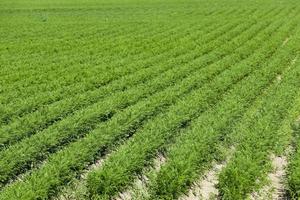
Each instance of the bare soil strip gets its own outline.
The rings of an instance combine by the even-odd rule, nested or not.
[[[221,171],[227,164],[228,162],[231,158],[236,148],[232,147],[231,147],[228,153],[226,160],[221,163],[215,163],[213,167],[204,174],[203,179],[195,183],[189,191],[188,194],[181,197],[180,200],[197,200],[201,199],[206,200],[212,199],[217,199],[218,195],[219,195],[218,190],[216,186],[218,183],[218,175]]]
[[[290,66],[293,66],[296,62],[298,58],[298,56],[297,56],[291,61],[291,65],[289,65],[288,70],[292,67]]]
[[[297,56],[291,61],[291,65],[288,66],[287,70],[290,70],[291,68],[296,62],[298,58],[298,56]],[[281,77],[283,76],[279,74],[276,78],[277,82],[280,83],[281,82],[283,77]]]
[[[277,82],[281,82],[282,78],[282,75],[278,75],[276,78]]]
[[[291,38],[288,37],[283,41],[282,46],[285,46],[289,40]]]
[[[269,173],[268,177],[270,184],[263,187],[260,191],[256,192],[254,192],[250,195],[250,199],[255,200],[264,200],[268,199],[273,200],[284,200],[288,199],[285,186],[286,174],[286,168],[288,164],[288,159],[289,155],[293,155],[294,149],[292,145],[291,145],[285,150],[284,155],[280,156],[271,155],[270,158],[272,162],[273,170],[271,173]],[[296,123],[300,123],[300,116],[296,119]],[[291,62],[295,63],[297,59],[297,57]]]
[[[76,180],[68,186],[64,188],[60,195],[54,200],[79,200],[87,198],[87,190],[86,179],[89,172],[93,170],[101,167],[110,154],[107,154],[103,159],[103,157],[95,161],[94,164],[90,165],[80,176],[80,179]]]
[[[125,200],[142,199],[148,197],[149,197],[148,191],[147,191],[149,179],[147,175],[147,174],[151,173],[151,174],[159,172],[160,169],[162,165],[166,162],[166,157],[162,154],[160,152],[154,161],[154,165],[150,168],[145,170],[146,172],[144,173],[135,180],[132,187],[118,194],[118,196],[113,200]]]
[[[257,200],[264,200],[268,199],[273,200],[286,199],[285,185],[284,180],[285,180],[286,172],[285,170],[287,166],[288,162],[287,163],[287,159],[286,155],[280,156],[271,155],[270,158],[272,162],[273,170],[272,172],[268,174],[268,178],[270,182],[271,183],[263,187],[260,191],[256,192],[254,192],[250,195],[250,199]]]
[[[216,187],[215,186],[217,185],[218,181],[218,173],[225,167],[226,163],[224,162],[225,163],[217,164],[210,170],[205,174],[203,180],[198,183],[195,183],[195,184],[189,192],[188,195],[181,198],[179,199],[182,200],[189,200],[208,199],[218,196],[218,191]]]

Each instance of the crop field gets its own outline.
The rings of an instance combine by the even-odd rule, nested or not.
[[[82,0],[0,0],[0,200],[82,200],[86,199],[125,200],[169,200],[222,199],[229,200],[300,199],[300,0]]]

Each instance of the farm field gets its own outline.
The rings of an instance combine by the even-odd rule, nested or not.
[[[86,199],[125,200],[166,200],[223,199],[227,200],[258,199],[300,199],[300,1],[292,0],[99,0],[0,0],[0,200],[82,200]]]

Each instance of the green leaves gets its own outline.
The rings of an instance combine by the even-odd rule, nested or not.
[[[282,151],[295,136],[289,133],[289,124],[299,110],[293,106],[298,94],[298,61],[292,61],[298,54],[299,14],[298,1],[288,0],[284,4],[276,0],[265,0],[254,2],[230,0],[193,1],[169,0],[163,1],[111,0],[64,1],[2,0],[0,4],[0,146],[0,199],[54,199],[66,191],[74,182],[79,184],[84,194],[72,193],[72,198],[101,199],[112,199],[121,192],[133,189],[137,177],[143,177],[143,189],[149,199],[177,199],[191,187],[212,164],[216,160],[220,160],[229,145],[235,146],[236,151],[220,176],[218,188],[222,199],[243,199],[251,192],[262,186],[271,166],[268,157],[271,152]],[[292,196],[298,196],[298,149],[296,148],[289,167],[288,182]],[[160,151],[165,157],[158,168],[154,160]],[[99,159],[104,159],[103,164],[99,165]]]

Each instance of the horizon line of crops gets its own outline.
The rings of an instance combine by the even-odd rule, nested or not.
[[[115,27],[111,27],[104,29],[109,32],[107,32],[101,33],[107,36],[104,38],[94,38],[99,40],[100,39],[105,40],[109,39],[107,44],[104,45],[116,45],[114,42],[112,43],[111,44],[109,40],[114,41],[115,39],[117,39],[117,41],[121,40],[118,38],[125,39],[132,34],[139,31],[141,33],[145,33],[150,29],[149,25],[148,28],[145,23],[139,22],[139,25],[144,25],[138,29],[137,28],[128,26],[128,24],[111,24]],[[82,31],[89,33],[89,38],[86,39],[89,39],[96,35],[92,35],[96,33],[91,33],[91,29],[92,30],[96,27],[90,27],[90,29],[83,29]],[[70,39],[74,39],[74,37],[73,35],[69,35],[69,40]],[[79,36],[80,39],[82,35],[82,32],[78,32],[77,34],[81,34]],[[48,42],[48,38],[41,38],[39,39],[43,39]],[[227,10],[225,10],[220,10],[216,12],[223,12]],[[78,48],[81,48],[79,47],[75,47],[75,49],[70,49],[73,51]],[[120,35],[120,33],[122,30],[124,34]],[[152,25],[156,26],[160,23],[156,24],[152,24]],[[75,33],[71,31],[73,30],[68,30],[72,33]],[[73,27],[75,32],[76,28],[74,27]],[[87,41],[90,42],[90,43],[95,40],[91,40],[93,41]],[[56,31],[56,29],[58,27],[54,27]],[[88,25],[86,24],[80,24],[83,25]],[[155,32],[155,30],[151,30],[154,32]],[[116,38],[115,37],[115,36],[119,36]],[[62,32],[58,32],[56,33],[60,33]],[[58,39],[57,37],[56,35],[56,39]],[[100,53],[104,53],[106,52],[102,52]],[[114,34],[110,34],[113,33],[114,31]],[[129,22],[132,23],[134,22]],[[67,39],[68,39],[68,38],[64,38]]]
[[[125,31],[120,28],[116,30],[119,31],[115,35],[107,33],[111,38],[114,45],[116,46],[107,52],[116,51],[114,50],[124,48],[126,44],[131,39],[130,35],[134,34],[134,37],[137,37],[141,35],[150,34],[150,35],[154,34],[154,38],[159,36],[168,35],[168,32],[172,33],[173,32],[181,27],[173,25],[167,29],[162,30],[160,31],[154,30],[148,26],[144,25],[144,28],[140,29],[133,28],[132,31],[125,34],[120,34]],[[73,65],[80,60],[75,59],[82,59],[79,53],[86,53],[84,52],[79,52],[74,55],[74,52],[70,52],[70,55],[66,54],[66,52],[60,50],[64,55],[63,59],[67,59],[73,64],[67,68],[63,68],[54,66],[51,72],[62,73],[62,72],[66,73],[75,69],[80,67],[80,65]],[[85,49],[89,47],[89,50],[96,47],[90,45],[95,45],[96,39],[99,37],[95,37],[95,41],[89,41],[87,36],[80,39],[84,41],[86,40],[90,42],[88,47],[87,44],[84,45]],[[128,59],[137,59],[146,52],[140,52],[139,54],[131,55],[124,57]],[[100,58],[101,55],[97,54],[98,59],[96,61],[101,60],[102,64],[108,61],[102,59],[110,59],[107,54],[106,57]],[[111,45],[109,40],[103,37],[103,41],[107,46],[107,44]],[[70,48],[70,50],[77,52],[80,48],[84,47],[79,45],[76,49]],[[37,74],[33,74],[30,70],[25,71],[33,77]],[[123,59],[117,59],[113,61],[118,63],[125,58],[121,58]],[[137,43],[132,43],[128,45],[138,46]],[[22,83],[22,78],[16,83]],[[9,80],[15,82],[17,81],[10,78]],[[70,59],[71,55],[77,57]],[[104,69],[108,66],[100,66]],[[33,81],[33,86],[40,83],[34,83]],[[32,71],[37,73],[33,67]],[[48,75],[45,72],[41,75]],[[7,85],[12,87],[17,85]],[[98,52],[99,53],[103,53],[103,50]],[[85,59],[89,59],[89,57],[85,57]],[[60,55],[58,54],[54,54],[55,56]],[[85,60],[81,60],[80,63],[81,63]],[[9,74],[10,76],[15,75],[13,74]],[[128,46],[132,48],[134,46]],[[94,62],[95,60],[89,60]],[[64,69],[65,71],[60,72]],[[97,64],[96,62],[92,64]],[[144,29],[146,30],[141,32]],[[100,47],[104,48],[103,46]],[[139,32],[140,33],[134,33]],[[109,63],[112,64],[114,63]],[[48,67],[50,66],[45,66]]]
[[[56,67],[52,70],[58,70],[60,72],[59,70],[65,70],[65,73],[69,73],[70,71],[74,72],[74,67],[75,66],[72,66],[67,68],[63,67]],[[170,30],[166,30],[162,32],[164,33],[157,33],[153,36],[155,37],[155,35],[168,34],[169,31],[170,33],[174,30],[172,29],[179,29],[179,27],[173,26],[174,27]],[[125,62],[123,60],[125,59],[115,59],[113,63],[109,63],[110,65],[116,63],[121,63]],[[81,65],[75,65],[76,68],[75,69],[78,68],[77,70],[80,70]],[[128,55],[126,58],[131,60],[132,62],[133,58],[132,57]],[[104,69],[108,68],[108,66],[99,66],[102,67],[104,71]],[[134,56],[137,58],[141,57],[140,56],[139,54]],[[98,59],[103,63],[106,63],[102,59]],[[148,33],[149,31],[150,30],[146,30],[145,33]],[[76,54],[76,57],[80,58],[81,57]],[[73,59],[70,59],[71,62],[74,63]],[[48,73],[44,72],[45,75],[48,75],[46,74]],[[119,33],[121,37],[123,35]],[[65,58],[68,58],[68,56],[65,56]],[[95,66],[94,65],[92,69],[95,68]],[[36,76],[32,76],[33,79]],[[132,34],[130,33],[129,33],[128,36]],[[123,46],[119,44],[122,48]],[[100,67],[96,65],[96,66],[97,67],[99,68]],[[86,71],[89,71],[85,69],[83,69]],[[34,72],[36,72],[37,73],[35,69]],[[90,43],[93,44],[94,46],[94,43]],[[136,45],[136,43],[133,44]],[[107,58],[110,59],[110,57]],[[31,74],[31,72],[28,73]],[[19,82],[22,83],[22,81]],[[121,32],[120,29],[119,31]],[[36,83],[39,84],[41,83]],[[136,30],[135,28],[134,30]],[[112,38],[114,38],[113,36]],[[86,37],[85,39],[87,39]],[[119,41],[118,39],[117,41]],[[124,41],[123,43],[125,43]],[[113,48],[112,50],[114,50]],[[83,51],[82,53],[84,53]],[[74,65],[73,63],[72,65]],[[11,86],[10,84],[9,86]]]
[[[31,105],[32,106],[38,103],[39,103],[38,99],[41,99],[41,101],[45,101],[44,98],[45,95],[48,94],[47,92],[46,94],[41,96],[42,97],[34,97],[32,101],[33,101],[33,105]],[[135,75],[133,74],[129,74],[119,77],[120,76],[115,76],[116,80],[114,81],[122,81],[122,78],[126,77],[133,78],[131,77]],[[143,71],[150,71],[150,72],[147,73],[151,73],[151,69],[150,65],[148,63],[145,68],[145,69],[138,70],[138,71],[134,73],[143,73]],[[169,69],[173,64],[172,62],[165,66],[164,66],[160,64],[159,66],[162,67],[162,72],[165,68],[166,70]],[[25,106],[22,107],[30,106],[30,104],[30,102],[26,101],[21,103]],[[18,105],[18,104],[13,107],[11,107],[9,108],[13,111],[15,111]],[[60,96],[65,98],[64,93],[62,95],[60,91],[58,91],[58,93]],[[96,91],[99,89],[97,88],[93,89],[93,87],[91,87],[91,93],[92,91]],[[186,55],[180,55],[180,53],[178,52],[179,57],[178,58],[179,60],[182,56],[183,57]],[[155,66],[155,69],[160,70],[160,68],[152,64],[152,66]],[[119,87],[123,86],[124,87],[122,83]],[[187,58],[184,60],[188,60],[188,58]],[[174,53],[172,50],[171,53]],[[117,85],[116,83],[112,82],[113,83]],[[173,59],[177,59],[177,58],[175,58]],[[87,91],[85,92],[90,92],[88,91]],[[74,94],[75,93],[71,94],[74,95]],[[5,116],[1,117],[4,118],[4,117]],[[170,62],[169,60],[168,62]],[[109,83],[108,85],[110,85]],[[76,91],[75,89],[74,91]],[[46,99],[47,101],[47,98]],[[22,109],[21,110],[22,112]]]
[[[31,100],[32,101],[34,101],[31,104],[34,104],[30,106],[33,106],[35,105],[40,101],[45,101],[45,95],[49,94],[47,92],[46,94],[41,96],[42,97],[36,97]],[[26,107],[27,105],[28,107],[27,103],[28,104],[30,105],[30,102],[25,101],[25,104],[23,101],[23,108],[25,105],[25,108],[23,110],[19,108],[19,113],[23,111]],[[18,105],[14,105],[16,106],[7,107],[11,109],[9,110],[12,110],[12,112],[16,110]],[[58,91],[58,95],[62,97],[64,97],[64,92],[62,95],[60,91]],[[146,70],[150,67],[149,64],[146,64]],[[53,98],[53,94],[49,97]],[[67,92],[69,91],[67,90],[63,90]],[[54,95],[54,101],[56,100]],[[46,104],[47,102],[47,97],[46,99]],[[119,76],[115,76],[113,77],[117,77]],[[36,100],[41,99],[38,101]],[[178,55],[180,55],[179,53]],[[83,89],[84,91],[84,88]],[[3,117],[4,119],[4,116]]]
[[[124,39],[122,38],[117,40],[117,41],[121,41],[122,43],[126,43]],[[138,58],[139,58],[138,54],[135,53],[135,54],[129,57],[132,59],[133,59],[132,56],[134,56]],[[124,36],[124,34],[120,36],[127,38],[129,37]],[[146,30],[145,33],[149,34],[149,31]],[[173,27],[178,28],[180,27],[173,25]],[[155,29],[153,30],[152,28],[151,30],[156,32],[157,32],[157,30],[155,31]],[[117,39],[113,37],[111,37],[115,39],[114,42],[116,42],[115,40]],[[132,43],[137,46],[139,46],[135,43]],[[137,30],[141,30],[139,29],[134,29],[135,31]],[[75,62],[73,61],[75,60],[71,59],[73,63]],[[163,33],[166,35],[167,35],[167,33]],[[171,31],[170,29],[167,30]],[[116,48],[111,49],[113,50]],[[133,36],[136,37],[136,35]],[[92,42],[91,42],[92,44],[94,43]],[[111,51],[110,49],[109,53]],[[96,56],[99,57],[99,55]],[[57,69],[57,68],[58,67],[54,68]],[[126,47],[128,46],[127,44]],[[65,69],[67,68],[62,68]],[[11,86],[13,85],[8,85]],[[154,45],[153,43],[152,45]],[[99,60],[98,58],[97,60]],[[58,69],[60,69],[59,67]],[[211,22],[211,19],[210,20]],[[130,33],[129,34],[130,36]],[[80,59],[80,56],[79,57]]]
[[[11,107],[11,110],[15,110],[16,109],[12,109],[15,107]],[[34,99],[32,99],[36,101],[36,99],[36,98]],[[26,107],[26,103],[27,103],[26,101],[25,105]],[[51,97],[53,95],[52,93]],[[116,77],[118,77],[117,75]],[[78,88],[77,87],[77,89],[78,89]],[[46,94],[47,94],[47,93],[46,92]],[[62,94],[62,96],[63,96],[63,95]],[[43,99],[43,98],[42,97],[42,99]]]
[[[118,45],[119,45],[126,42],[126,40],[124,41],[121,39],[130,39],[127,37],[133,35],[131,34],[136,34],[137,31],[139,36],[140,35],[146,35],[144,34],[150,35],[153,33],[157,34],[156,32],[160,33],[161,35],[161,29],[155,30],[157,29],[153,29],[153,27],[149,27],[149,23],[145,24],[143,23],[139,23],[144,26],[142,27],[144,28],[139,27],[139,30],[135,27],[128,26],[128,24],[124,25],[125,24],[117,24],[115,28],[109,27],[105,29],[109,32],[100,32],[103,36],[107,35],[108,38],[95,38],[96,39],[101,39],[105,41],[105,45],[111,45],[110,40],[112,40],[113,44]],[[207,18],[202,21],[201,24],[205,21],[211,21],[216,17],[218,17],[218,15],[231,13],[232,10],[220,10],[215,13],[212,13],[211,18]],[[173,28],[178,29],[176,28],[180,28],[174,24],[171,24],[172,29],[170,29],[169,24],[167,25],[166,23],[162,23],[158,25],[156,24],[151,24],[153,25],[167,29],[168,31],[172,31]],[[75,50],[73,47],[72,49],[68,48],[67,50],[75,51],[76,50],[80,49],[80,45],[79,47],[75,46]],[[87,36],[80,32],[75,34],[80,34],[78,37],[78,39],[82,38],[82,36]],[[97,35],[92,35],[89,37],[84,37],[85,41],[86,40],[91,38]],[[87,32],[87,33],[91,34],[89,30],[90,29],[83,29],[84,33]],[[234,10],[240,12],[238,13],[244,14],[239,10],[234,9]],[[73,36],[69,38],[69,39],[74,39],[74,35],[69,36]],[[109,33],[112,31],[117,31],[113,34]],[[88,42],[90,43],[88,44],[93,44],[93,40]],[[64,38],[67,42],[68,38]],[[118,43],[116,44],[117,41],[123,43]],[[55,70],[60,70],[60,68],[58,69],[52,69]],[[73,35],[74,33],[71,29],[71,33],[73,33]],[[130,30],[130,31],[126,30],[126,28]],[[248,10],[245,14],[247,14]],[[47,40],[45,39],[45,41],[49,41]],[[106,52],[102,52],[100,53],[104,53]],[[184,24],[180,25],[183,26]],[[47,59],[51,58],[48,57]],[[63,58],[66,59],[66,57]],[[74,63],[73,60],[72,63]],[[9,70],[11,70],[10,67]],[[103,48],[106,46],[102,47]],[[57,54],[53,55],[54,56]]]
[[[126,38],[135,32],[130,32],[125,34],[121,34],[120,36],[120,32],[126,32],[126,29],[125,30],[120,27],[120,25],[116,25],[118,29],[117,28],[117,32],[114,36],[114,34],[109,34],[110,38],[114,40],[115,43],[117,38],[117,41],[124,43],[127,40],[123,41],[121,40],[124,38]],[[212,15],[210,19],[207,18],[202,21],[201,23],[204,21],[212,21],[212,20],[214,17],[214,15],[216,15],[215,18],[216,17],[221,14],[228,14],[232,12],[232,10],[222,10],[215,13],[212,13]],[[147,35],[151,35],[151,31],[150,33],[146,28],[146,31],[142,32],[140,31],[144,29],[138,28],[140,29],[133,28],[133,31],[138,31],[140,32],[139,35],[143,35],[147,33]],[[167,26],[166,23],[162,23],[158,26],[160,27],[163,25],[170,30],[170,27]],[[104,41],[109,44],[105,44],[107,45],[111,45],[107,40],[107,38],[103,38],[105,39]],[[243,14],[247,14],[248,10],[246,13],[241,12],[239,9],[238,12]],[[141,24],[141,25],[145,25],[148,29],[149,27],[148,23],[147,25],[146,25],[142,23]],[[84,33],[80,33],[80,37],[78,38],[82,38],[82,34]],[[172,23],[172,27],[178,27],[173,24]],[[108,31],[111,31],[111,28],[107,28]],[[158,31],[154,29],[155,30],[152,30],[154,33]],[[128,28],[128,25],[127,25],[123,27],[126,28]],[[119,38],[113,37],[115,36],[121,37]],[[88,38],[84,37],[86,38],[84,39],[90,39]],[[80,47],[76,47],[74,48],[78,48]],[[74,51],[73,47],[72,50],[73,51]],[[88,42],[92,43],[91,41]],[[120,43],[117,44],[120,45]],[[64,57],[65,59],[67,58],[65,57]],[[74,63],[73,60],[72,63]],[[237,10],[236,8],[235,11]],[[156,25],[155,23],[154,25]],[[184,25],[183,23],[182,25]],[[102,51],[101,53],[103,53]],[[56,53],[55,55],[57,55]],[[9,74],[11,74],[10,72]]]

